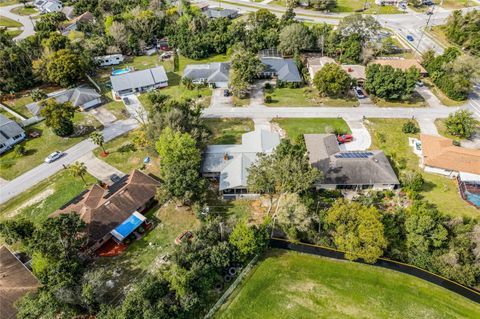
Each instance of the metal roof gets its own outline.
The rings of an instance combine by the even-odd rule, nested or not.
[[[274,57],[263,57],[259,59],[266,67],[265,72],[272,72],[276,74],[278,79],[279,80],[287,82],[303,82],[297,67],[293,60],[294,59],[286,59]]]
[[[125,90],[134,89],[145,87],[153,86],[157,84],[163,83],[169,81],[163,66],[158,66],[158,67],[137,71],[127,73],[113,76],[109,76],[111,81],[113,90],[117,92]]]
[[[12,120],[11,120],[4,116],[0,114],[0,144],[1,144],[7,141],[11,138],[20,134],[24,133],[24,131],[19,124]]]
[[[230,64],[223,62],[212,62],[214,63],[202,64],[193,64],[187,65],[184,71],[183,76],[184,78],[188,78],[193,80],[197,80],[206,79],[207,83],[224,82],[228,82],[229,76]]]

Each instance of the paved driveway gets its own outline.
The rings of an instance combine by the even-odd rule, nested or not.
[[[340,149],[346,151],[361,151],[366,150],[370,147],[371,143],[371,137],[368,131],[364,125],[362,119],[358,119],[354,120],[346,120],[347,123],[352,131],[353,141],[340,145]]]
[[[131,115],[131,117],[144,124],[146,123],[148,119],[148,115],[145,109],[136,95],[132,94],[124,97],[128,99],[129,103],[125,103],[125,100],[123,100],[124,103],[126,108]]]
[[[126,174],[98,158],[92,153],[94,152],[90,152],[78,158],[78,161],[85,163],[88,172],[97,179],[102,181],[109,185],[113,183],[110,179],[110,176],[114,174],[119,175],[117,176],[122,177]]]
[[[212,90],[212,96],[210,106],[211,108],[222,107],[233,107],[233,99],[231,95],[227,97],[225,97],[223,93],[225,89],[223,88],[217,88]]]

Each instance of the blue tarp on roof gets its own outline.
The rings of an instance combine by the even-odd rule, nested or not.
[[[112,229],[111,233],[114,237],[120,241],[121,241],[127,237],[137,229],[143,222],[146,218],[138,212],[134,212],[134,213],[117,227],[113,230]]]

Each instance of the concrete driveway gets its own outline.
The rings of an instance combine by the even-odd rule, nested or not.
[[[353,141],[340,145],[340,149],[343,151],[361,151],[366,150],[370,147],[371,143],[371,137],[368,131],[364,125],[362,119],[350,120],[345,119],[345,120],[349,126],[351,131],[352,131]]]
[[[92,153],[94,152],[89,152],[78,159],[79,162],[82,162],[86,165],[88,173],[89,173],[96,178],[104,182],[109,185],[113,183],[110,179],[110,176],[114,174],[118,175],[119,177],[123,177],[125,174],[119,170],[98,158]]]
[[[233,107],[233,99],[231,95],[227,97],[224,96],[224,92],[225,88],[217,88],[212,90],[212,96],[210,106],[211,108],[224,107]]]
[[[111,125],[111,124],[117,120],[117,119],[109,110],[105,108],[100,106],[89,110],[87,112],[95,117],[99,122],[105,126]]]
[[[135,94],[131,94],[131,95],[126,96],[123,98],[127,98],[129,102],[126,104],[124,99],[122,99],[126,108],[131,115],[131,117],[144,124],[147,122],[148,118],[148,114],[138,98]]]
[[[15,4],[8,6],[0,7],[0,15],[11,19],[19,22],[24,26],[21,27],[22,33],[18,35],[15,39],[18,40],[23,39],[34,34],[35,34],[34,27],[36,20],[29,18],[32,16],[24,16],[18,15],[10,11],[18,7],[22,7],[24,4]]]

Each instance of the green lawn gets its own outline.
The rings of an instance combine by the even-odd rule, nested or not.
[[[359,104],[356,99],[341,99],[321,98],[318,94],[316,90],[309,87],[302,88],[277,88],[267,89],[264,96],[268,95],[272,97],[272,103],[264,103],[268,106],[277,107],[282,107],[286,106],[291,107],[300,106],[298,107],[307,106],[305,107],[314,106],[320,106],[324,105],[326,106],[343,107],[343,106],[347,107],[358,106]]]
[[[18,3],[18,0],[0,0],[0,7],[13,5],[14,4]]]
[[[58,150],[63,151],[76,144],[89,136],[87,135],[71,138],[63,138],[55,135],[51,129],[46,127],[44,122],[39,123],[28,127],[27,132],[32,130],[41,132],[41,137],[25,140],[23,144],[27,150],[27,154],[22,156],[17,154],[13,149],[2,156],[0,160],[0,177],[5,179],[10,180],[41,164],[48,155],[54,151]],[[80,124],[97,127],[101,127],[100,123],[91,116],[84,113],[76,112],[74,120],[76,126]]]
[[[478,5],[478,2],[477,2],[473,0],[434,0],[433,2],[437,3],[438,4],[442,3],[442,7],[446,9],[459,9],[473,6]]]
[[[18,217],[23,217],[36,223],[39,223],[44,220],[52,213],[80,193],[87,187],[79,177],[73,177],[66,171],[63,170],[43,181],[0,206],[0,220]],[[90,186],[97,180],[88,173],[85,177]]]
[[[374,97],[370,97],[375,104],[376,105],[380,107],[408,107],[412,108],[423,107],[427,107],[428,105],[422,96],[416,92],[414,92],[409,100],[401,101],[389,101],[382,99]]]
[[[148,173],[159,174],[159,162],[158,157],[154,151],[147,148],[141,149],[137,149],[134,151],[121,153],[117,149],[123,145],[131,144],[135,131],[133,131],[120,136],[104,144],[104,147],[109,154],[107,157],[100,157],[100,153],[102,152],[101,148],[94,149],[94,154],[102,160],[115,167],[126,174],[130,173],[134,169],[139,169],[143,167],[143,161],[146,156],[151,156],[151,162],[144,168]]]
[[[278,118],[273,120],[273,122],[278,123],[281,128],[285,130],[288,137],[294,140],[298,135],[305,134],[320,134],[332,129],[339,132],[344,133],[351,133],[350,129],[346,122],[342,119],[320,118],[308,118],[304,119],[300,118],[286,118],[282,119]]]
[[[363,9],[366,2],[369,9],[364,12],[366,13],[389,14],[398,13],[402,12],[395,6],[380,6],[375,4],[375,0],[337,0],[337,7],[331,11],[336,12],[354,12]]]
[[[466,99],[465,101],[456,101],[451,99],[447,96],[428,78],[423,80],[423,81],[427,87],[428,86],[432,93],[440,100],[443,105],[448,106],[456,107],[457,106],[462,106],[466,104],[467,103]]]
[[[33,100],[30,95],[24,95],[22,96],[14,99],[8,100],[3,101],[3,103],[16,112],[25,117],[31,117],[32,115],[28,109],[27,109],[26,105],[33,102]]]
[[[13,20],[4,16],[0,16],[0,26],[9,28],[10,27],[14,27],[14,28],[23,26],[20,22]]]
[[[478,217],[478,211],[461,199],[455,181],[442,176],[423,172],[419,166],[419,158],[416,156],[408,145],[408,137],[417,135],[407,135],[402,132],[402,126],[408,119],[368,119],[367,126],[372,137],[372,144],[371,149],[382,149],[389,158],[394,158],[396,162],[411,170],[417,170],[421,172],[425,180],[425,184],[420,194],[424,198],[437,206],[441,213],[453,216],[461,216]]]
[[[7,34],[14,38],[21,34],[24,31],[20,30],[7,30]]]
[[[107,103],[100,107],[105,108],[111,112],[117,119],[117,120],[121,120],[126,119],[130,117],[130,114],[125,107],[124,103],[120,101],[114,101],[113,99],[109,98]]]
[[[415,277],[379,267],[279,250],[271,250],[254,269],[251,274],[214,317],[221,319],[264,318],[303,318],[382,318],[399,319],[410,318],[414,319],[473,318],[480,318],[480,306],[461,296]]]
[[[38,13],[38,12],[35,8],[31,7],[26,7],[20,6],[22,7],[17,7],[10,11],[18,15],[27,16]]]
[[[252,120],[248,119],[241,119],[231,118],[229,119],[205,119],[205,123],[212,132],[212,136],[209,142],[211,144],[241,144],[241,135],[254,129],[254,124]]]

